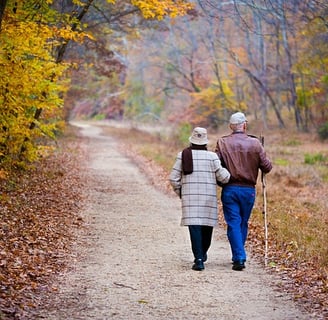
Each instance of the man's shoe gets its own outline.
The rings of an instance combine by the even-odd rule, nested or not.
[[[192,269],[196,271],[200,271],[204,270],[205,267],[204,266],[203,260],[201,259],[197,259],[194,264],[193,263]]]
[[[245,263],[242,261],[237,261],[233,262],[232,270],[238,271],[242,271],[245,267]]]

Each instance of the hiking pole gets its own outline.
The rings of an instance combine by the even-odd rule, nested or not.
[[[265,174],[261,169],[261,178],[262,186],[263,206],[263,211],[262,211],[264,219],[264,223],[265,239],[265,245],[264,260],[265,266],[267,266],[268,258],[268,234],[267,215],[267,208],[266,189],[266,183]],[[260,135],[262,136],[260,137],[262,146],[264,147],[264,136]]]

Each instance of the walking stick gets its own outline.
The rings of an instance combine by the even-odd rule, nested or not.
[[[267,208],[266,189],[266,185],[265,172],[264,174],[262,170],[261,173],[262,190],[263,200],[263,211],[262,211],[264,219],[264,223],[265,239],[265,245],[264,260],[265,266],[267,266],[268,258],[268,234],[267,215]],[[264,136],[260,135],[262,136],[260,137],[262,146],[264,147]]]

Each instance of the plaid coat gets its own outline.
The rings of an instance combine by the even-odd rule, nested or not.
[[[175,163],[169,177],[170,183],[174,191],[181,197],[182,203],[182,213],[181,224],[182,226],[193,225],[200,225],[215,226],[218,220],[217,197],[217,181],[223,183],[227,183],[230,177],[230,173],[226,169],[221,166],[221,163],[216,153],[204,150],[192,150],[193,164],[193,172],[188,175],[184,175],[182,171],[182,152],[178,153]]]

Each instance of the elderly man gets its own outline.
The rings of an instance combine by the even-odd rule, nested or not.
[[[213,227],[217,224],[218,219],[217,196],[217,182],[226,183],[229,181],[230,175],[228,171],[221,166],[221,163],[216,153],[207,150],[207,142],[208,144],[207,132],[206,128],[196,127],[189,138],[190,146],[179,152],[169,178],[171,185],[176,193],[181,199],[182,205],[182,209],[181,226],[188,226],[189,230],[192,250],[194,258],[193,270],[200,271],[204,269],[204,263],[207,259],[207,252],[211,244]]]
[[[233,265],[232,270],[240,271],[245,268],[246,257],[245,244],[248,232],[248,223],[254,204],[256,195],[256,191],[255,187],[257,180],[259,169],[264,173],[270,172],[272,168],[271,161],[267,158],[263,147],[258,139],[246,134],[247,126],[247,119],[243,112],[238,112],[231,115],[230,120],[230,124],[231,134],[218,139],[215,152],[217,153],[223,166],[228,169],[231,175],[229,183],[223,186],[221,197],[224,215],[227,226],[227,234],[231,249]]]

